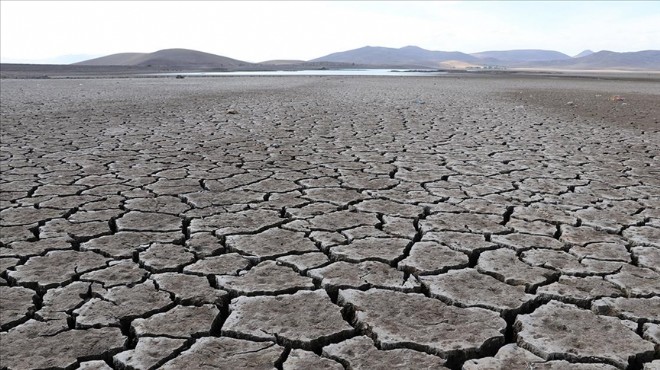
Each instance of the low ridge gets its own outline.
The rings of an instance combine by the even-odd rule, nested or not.
[[[74,65],[117,66],[147,66],[170,67],[199,67],[210,68],[219,67],[224,68],[250,65],[251,63],[213,54],[187,49],[167,49],[149,53],[124,53],[114,54],[77,63]]]

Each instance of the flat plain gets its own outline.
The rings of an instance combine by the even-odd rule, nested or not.
[[[97,369],[396,369],[659,369],[660,345],[660,81],[617,78],[500,75],[474,76],[468,74],[433,77],[286,77],[30,79],[1,81],[0,212],[0,367],[10,369],[66,368]]]

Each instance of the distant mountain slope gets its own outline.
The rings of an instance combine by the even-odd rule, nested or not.
[[[601,51],[585,56],[568,60],[557,61],[539,62],[534,63],[533,66],[554,67],[580,69],[619,69],[650,70],[660,70],[660,50],[648,50],[644,51],[620,53],[609,51]]]
[[[441,62],[450,60],[466,62],[478,62],[478,59],[468,54],[460,52],[431,51],[415,46],[408,46],[400,48],[377,47],[367,46],[361,48],[335,53],[311,60],[310,62],[334,62],[364,64],[379,65],[414,65],[432,67],[436,67],[440,66]]]
[[[77,63],[74,65],[117,66],[148,66],[171,67],[202,67],[206,68],[221,67],[232,67],[249,65],[250,63],[218,55],[187,49],[167,49],[149,53],[124,53],[114,54]]]
[[[561,60],[570,59],[571,57],[563,53],[555,51],[549,50],[525,49],[520,50],[490,51],[479,52],[470,54],[473,56],[482,59],[493,59],[506,62],[529,62],[540,61]]]
[[[574,58],[578,58],[590,55],[594,53],[592,50],[587,49],[578,54],[574,56]]]

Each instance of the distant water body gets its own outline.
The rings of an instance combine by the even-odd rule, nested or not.
[[[160,73],[155,75],[162,76],[218,76],[435,76],[448,74],[447,72],[432,70],[407,70],[385,69],[344,69],[330,70],[310,70],[288,71],[246,71],[224,72],[191,72],[169,73]]]

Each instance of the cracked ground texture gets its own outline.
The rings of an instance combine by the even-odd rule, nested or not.
[[[448,76],[440,77],[290,77],[3,80],[0,203],[0,367],[10,369],[181,369],[530,369],[659,369],[660,348],[660,139],[657,105],[660,89],[657,81]],[[610,93],[630,97],[625,102],[607,100]]]

